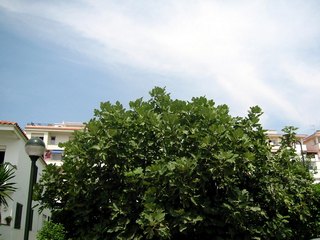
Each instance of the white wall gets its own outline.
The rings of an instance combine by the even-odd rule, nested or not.
[[[25,152],[24,148],[25,142],[22,138],[11,136],[10,138],[6,135],[2,135],[0,130],[0,145],[6,146],[5,157],[4,162],[8,162],[16,166],[15,175],[14,179],[11,181],[16,183],[15,187],[17,188],[15,192],[11,195],[12,200],[8,200],[8,207],[2,207],[1,212],[2,223],[5,223],[4,218],[9,215],[12,216],[12,220],[10,226],[4,225],[0,226],[0,232],[2,239],[7,240],[16,240],[23,239],[25,222],[26,214],[26,210],[30,173],[31,161],[29,157]],[[38,210],[38,206],[32,210],[34,210],[32,228],[32,232],[31,230],[29,240],[35,239],[35,236],[38,230],[42,228],[43,220],[42,214],[39,215]],[[23,205],[21,223],[21,229],[15,229],[14,226],[15,219],[16,207],[17,202]],[[39,159],[36,163],[38,168],[38,175],[37,179],[39,180],[42,172],[46,165]],[[42,213],[50,217],[50,212],[46,210]],[[35,204],[33,201],[33,207]]]

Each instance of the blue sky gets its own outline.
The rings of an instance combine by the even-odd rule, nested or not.
[[[134,100],[140,97],[148,98],[148,92],[155,86],[165,87],[173,98],[189,100],[194,96],[206,96],[217,103],[229,105],[231,114],[235,116],[245,116],[250,106],[259,105],[263,110],[262,124],[265,128],[278,130],[287,125],[293,125],[300,128],[299,132],[310,133],[320,128],[320,113],[317,108],[319,102],[320,76],[320,17],[319,12],[320,2],[316,0],[302,1],[291,0],[225,1],[202,0],[152,1],[154,0],[126,1],[80,0],[76,1],[0,0],[0,119],[18,122],[22,128],[28,122],[43,122],[50,123],[66,121],[76,121],[85,122],[93,117],[93,110],[99,107],[100,102],[109,101],[119,101],[126,106],[130,100]]]

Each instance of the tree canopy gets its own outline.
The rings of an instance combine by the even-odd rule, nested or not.
[[[297,157],[292,146],[294,140],[294,128],[287,128],[282,147],[276,154],[271,153],[271,147],[259,119],[262,113],[259,107],[251,107],[246,117],[231,117],[227,105],[216,105],[214,101],[203,97],[196,97],[188,101],[172,99],[165,89],[156,87],[150,91],[150,100],[138,99],[129,103],[129,109],[124,108],[118,101],[114,104],[107,102],[101,103],[100,109],[94,110],[94,116],[86,125],[84,131],[76,132],[74,139],[64,144],[65,148],[64,164],[62,168],[49,165],[36,189],[36,197],[44,207],[52,208],[54,215],[53,220],[63,224],[70,237],[74,239],[307,239],[319,233],[318,199],[312,183],[313,179],[310,173]]]

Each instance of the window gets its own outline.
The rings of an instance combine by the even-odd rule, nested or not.
[[[4,163],[5,155],[6,146],[2,145],[0,145],[0,164],[3,164]]]
[[[43,214],[42,215],[42,225],[44,225],[46,221],[49,221],[49,217],[47,215]]]
[[[4,162],[5,155],[5,151],[1,151],[0,149],[0,164],[3,164]]]
[[[311,161],[309,164],[309,170],[315,170],[316,172],[317,168],[316,162]]]
[[[51,160],[60,161],[63,159],[63,150],[51,150]]]
[[[56,137],[55,136],[51,136],[50,143],[50,144],[55,145],[56,141]]]
[[[32,133],[31,136],[33,138],[41,138],[39,139],[44,140],[44,138],[43,134],[36,133]]]
[[[62,154],[60,153],[53,153],[52,156],[51,160],[52,159],[53,160],[57,160],[58,161],[62,160]]]
[[[278,140],[272,139],[274,140],[270,140],[271,144],[271,145],[278,146],[279,144]]]
[[[21,227],[21,223],[22,213],[23,205],[19,203],[16,204],[16,209],[14,226],[15,229],[20,229]]]

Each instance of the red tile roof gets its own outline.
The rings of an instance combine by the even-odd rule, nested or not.
[[[24,131],[21,129],[17,122],[8,121],[0,120],[0,125],[11,125],[17,128],[18,130],[22,135],[23,136],[24,136],[27,141],[28,139],[28,138]],[[48,164],[44,161],[43,157],[40,158],[42,162],[46,165]]]
[[[8,121],[0,120],[0,124],[5,125],[17,125],[17,123],[15,122]]]
[[[27,139],[28,139],[27,135],[25,133],[20,127],[17,122],[8,121],[2,120],[0,120],[0,125],[10,125],[15,126],[22,135]]]

